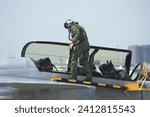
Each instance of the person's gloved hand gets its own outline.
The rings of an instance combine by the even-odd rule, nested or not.
[[[74,45],[72,42],[69,46],[70,51],[73,47]]]

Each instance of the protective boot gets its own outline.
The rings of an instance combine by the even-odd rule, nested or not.
[[[87,78],[82,81],[85,81],[92,82],[92,78],[91,77],[87,77]]]
[[[71,80],[77,80],[77,76],[76,75],[73,75],[67,79]]]

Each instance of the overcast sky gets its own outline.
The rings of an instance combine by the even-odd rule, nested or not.
[[[125,49],[130,45],[137,45],[150,44],[150,0],[0,0],[0,59],[6,58],[10,56],[15,56],[19,57],[21,52],[22,47],[28,42],[34,40],[51,41],[68,42],[68,32],[64,29],[63,24],[67,19],[72,19],[79,22],[86,30],[91,45],[110,47],[125,48]]]

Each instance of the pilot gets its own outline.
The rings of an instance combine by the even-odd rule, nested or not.
[[[71,68],[70,69],[71,77],[70,75],[69,79],[73,79],[77,80],[77,70],[78,58],[81,66],[82,65],[86,74],[86,79],[84,80],[89,81],[91,81],[92,74],[88,59],[89,59],[89,53],[90,47],[89,42],[87,36],[87,35],[84,28],[80,26],[78,22],[74,22],[74,21],[70,19],[68,20],[64,23],[64,26],[67,30],[68,28],[69,34],[69,41],[70,39],[69,46],[71,59],[70,63],[69,63]]]

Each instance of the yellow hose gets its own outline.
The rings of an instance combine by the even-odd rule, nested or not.
[[[145,65],[144,64],[143,62],[141,65],[141,78],[138,82],[138,86],[141,86],[139,88],[140,90],[139,91],[145,90],[150,91],[150,89],[144,89],[143,87],[145,82],[148,77],[149,79],[148,72],[148,71]],[[131,99],[134,100],[134,98],[129,94],[125,91],[123,90],[126,95]]]
[[[139,81],[140,90],[141,89],[142,89],[146,80],[148,77],[148,71],[145,65],[144,64],[143,62],[141,65],[142,69],[141,67],[141,75],[142,73],[141,78]]]

